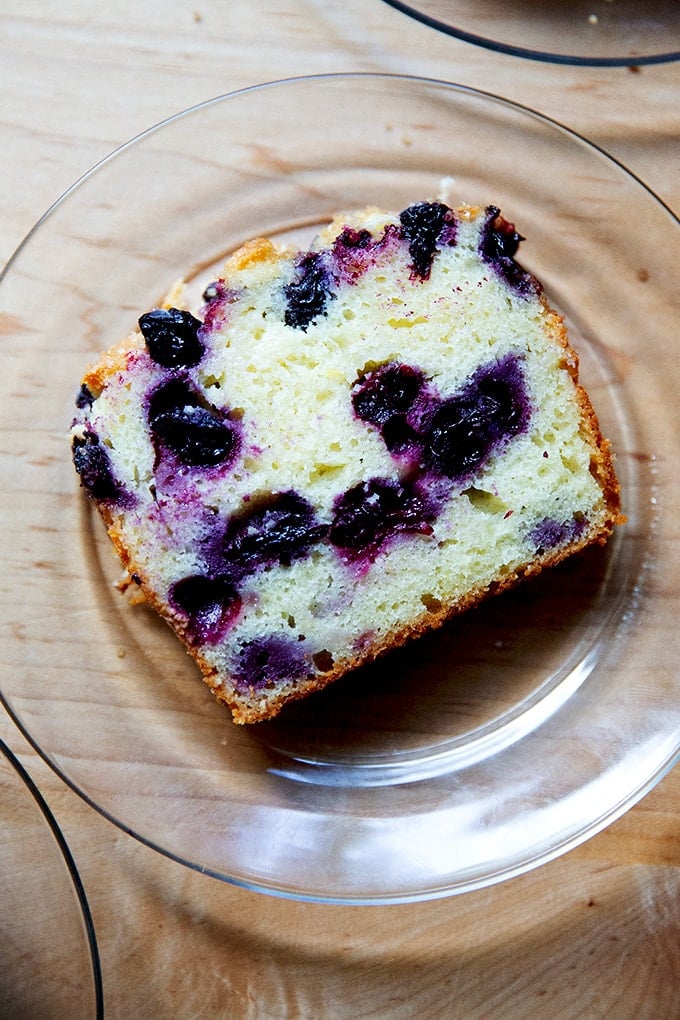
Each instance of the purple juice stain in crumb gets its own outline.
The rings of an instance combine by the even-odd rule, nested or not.
[[[169,595],[170,605],[187,619],[186,636],[191,643],[215,643],[225,634],[240,610],[242,603],[239,587],[240,582],[259,569],[278,563],[289,566],[293,559],[303,556],[313,544],[326,534],[327,528],[317,523],[311,506],[294,492],[273,495],[264,503],[260,502],[245,515],[230,519],[224,531],[211,524],[205,528],[207,536],[202,551],[206,572],[182,579],[173,586]]]
[[[169,604],[187,620],[185,634],[190,644],[216,643],[223,637],[238,614],[241,607],[241,597],[229,578],[200,575],[191,575],[174,584],[169,594]]]
[[[456,240],[456,224],[454,211],[446,205],[438,202],[421,202],[410,206],[401,212],[400,219],[403,235],[408,243],[411,262],[412,276],[425,280],[429,278],[433,262],[438,249],[443,246],[452,246]]]
[[[375,244],[372,234],[366,229],[357,229],[349,227],[345,227],[333,242],[332,253],[334,273],[342,281],[349,284],[355,284],[366,270],[375,260]]]
[[[150,395],[148,403],[148,418],[158,460],[169,451],[182,466],[197,467],[231,466],[240,448],[240,437],[236,424],[228,419],[228,412],[212,405],[184,381],[174,380],[161,386]]]
[[[121,505],[130,505],[133,497],[114,476],[109,454],[105,446],[101,444],[98,436],[92,430],[86,430],[82,436],[74,436],[72,443],[72,456],[74,465],[83,486],[91,497],[98,501],[108,502]]]
[[[255,689],[275,686],[282,683],[297,681],[311,674],[312,671],[300,643],[280,636],[273,635],[254,639],[242,647],[234,671],[236,683],[242,689]]]
[[[562,521],[546,518],[539,522],[529,533],[529,539],[535,549],[537,554],[541,554],[576,540],[586,530],[587,516],[580,514],[568,521]]]
[[[222,329],[228,322],[231,307],[238,299],[241,292],[228,287],[224,280],[215,280],[206,287],[202,295],[205,303],[202,310],[203,324],[199,332],[199,336],[202,341],[208,342],[210,333]]]
[[[330,541],[342,552],[344,558],[350,561],[363,560],[372,561],[386,541],[399,533],[408,532],[428,535],[432,533],[432,521],[436,515],[435,509],[411,484],[387,478],[374,478],[355,485],[335,500],[334,515],[329,534]]]
[[[356,284],[365,271],[383,258],[391,255],[392,251],[397,248],[400,242],[400,229],[394,224],[387,224],[380,238],[374,238],[369,230],[346,227],[338,234],[333,243],[330,262],[333,273],[337,280],[349,285]]]
[[[168,369],[194,367],[202,358],[205,350],[199,336],[202,323],[189,312],[176,308],[157,308],[139,317],[138,324],[151,358],[158,364]]]
[[[330,291],[331,279],[321,253],[309,252],[302,255],[297,259],[295,277],[284,289],[286,304],[284,320],[287,325],[304,331],[320,317],[326,314],[326,302],[335,295]]]
[[[445,398],[429,390],[423,372],[412,366],[390,362],[360,375],[353,385],[352,402],[355,415],[361,420],[379,428],[387,449],[397,458],[407,455],[420,473],[461,481],[477,471],[495,448],[526,429],[531,411],[519,357],[509,353],[505,358],[481,367],[457,393]]]
[[[515,255],[523,238],[515,229],[514,225],[505,220],[500,214],[499,207],[489,206],[486,210],[486,219],[480,235],[479,252],[481,256],[505,281],[519,296],[528,297],[541,289],[538,281],[515,261]]]

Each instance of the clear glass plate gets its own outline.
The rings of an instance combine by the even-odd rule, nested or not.
[[[96,939],[88,904],[73,858],[55,819],[28,773],[6,745],[0,740],[0,944],[2,948],[2,965],[0,969],[0,1011],[3,1017],[49,1017],[54,1018],[99,1017],[103,1015],[101,977]]]
[[[677,548],[680,463],[678,362],[667,354],[676,342],[680,232],[674,215],[635,177],[587,141],[535,113],[465,87],[399,76],[339,75],[274,83],[216,99],[157,126],[117,151],[74,186],[40,221],[7,268],[0,290],[6,342],[2,383],[4,616],[2,698],[16,721],[56,771],[102,813],[141,841],[190,866],[253,889],[323,901],[377,903],[438,897],[500,881],[556,856],[598,831],[641,797],[677,760],[680,750]],[[443,191],[452,202],[496,203],[526,237],[521,256],[569,320],[585,383],[616,450],[628,523],[609,546],[572,561],[288,710],[277,722],[235,728],[165,625],[114,589],[121,569],[73,473],[66,436],[82,367],[131,328],[181,274],[203,280],[230,250],[255,234],[307,238],[337,210],[374,203],[397,209]]]
[[[397,0],[384,0],[391,6],[431,27],[468,42],[512,55],[556,63],[602,66],[640,65],[673,61],[680,58],[680,8],[676,0],[572,0],[440,0],[420,0],[414,3]]]

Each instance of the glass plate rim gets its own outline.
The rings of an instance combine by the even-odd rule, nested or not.
[[[211,97],[178,111],[135,134],[111,150],[89,167],[50,204],[19,242],[0,271],[0,284],[23,250],[49,217],[77,190],[102,168],[122,155],[130,148],[176,122],[198,112],[239,96],[291,85],[337,80],[390,80],[427,86],[439,86],[473,97],[483,98],[536,119],[549,125],[596,152],[617,167],[648,193],[680,225],[680,217],[667,202],[632,169],[602,146],[558,119],[550,116],[527,104],[512,100],[492,91],[481,89],[448,79],[412,74],[366,71],[340,72],[285,77],[249,85]]]
[[[672,50],[662,53],[643,56],[593,57],[563,54],[522,47],[494,40],[450,25],[413,7],[410,3],[406,3],[401,0],[383,0],[388,6],[434,30],[467,43],[498,53],[540,62],[570,66],[597,67],[611,67],[644,66],[668,63],[680,60],[680,50]]]
[[[405,893],[369,895],[323,895],[227,875],[213,868],[198,864],[140,834],[99,804],[73,781],[35,740],[0,689],[0,701],[21,732],[37,753],[71,790],[102,816],[143,844],[190,869],[247,890],[299,901],[347,905],[378,905],[406,903],[440,899],[500,883],[527,872],[562,855],[598,833],[622,815],[663,779],[680,760],[680,746],[669,753],[652,775],[647,775],[609,810],[549,849],[498,870],[493,875],[464,881],[457,885]],[[621,172],[648,195],[680,227],[680,217],[644,180],[601,146],[561,122],[530,107],[494,93],[443,79],[425,77],[420,75],[361,71],[303,75],[271,80],[224,93],[181,110],[145,129],[118,146],[89,168],[52,203],[25,236],[0,272],[0,284],[30,240],[55,210],[100,169],[140,141],[196,112],[248,93],[286,86],[332,80],[387,80],[446,89],[463,95],[486,100],[533,118],[587,147]]]
[[[82,879],[69,846],[59,824],[35,782],[20,760],[3,739],[0,737],[0,752],[17,775],[32,798],[48,827],[66,866],[82,914],[90,959],[95,996],[95,1014],[98,1020],[104,1017],[103,982],[99,950],[93,918]],[[35,746],[33,740],[29,738],[30,744],[49,767],[54,768],[41,750]],[[23,727],[17,723],[18,728],[24,733]],[[10,713],[15,722],[14,715]]]
[[[663,765],[640,783],[605,814],[546,851],[497,871],[492,875],[468,881],[454,888],[448,887],[400,894],[358,895],[323,895],[290,889],[285,886],[247,880],[231,876],[189,860],[135,831],[96,802],[86,791],[81,789],[47,754],[37,743],[0,692],[0,700],[21,733],[48,767],[86,804],[118,829],[165,858],[192,871],[244,890],[296,902],[346,906],[385,906],[436,901],[498,885],[530,872],[561,857],[595,836],[623,816],[663,780],[680,762],[680,746],[668,755]],[[94,928],[88,908],[97,963],[98,982],[97,993],[102,995],[100,965]],[[0,752],[4,748],[0,739]],[[104,1015],[97,1013],[98,1020]]]

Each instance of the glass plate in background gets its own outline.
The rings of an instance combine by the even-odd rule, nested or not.
[[[438,897],[498,882],[548,860],[586,839],[626,810],[674,764],[680,751],[680,690],[675,557],[680,457],[677,417],[680,367],[667,355],[676,338],[680,232],[675,217],[642,183],[593,145],[536,113],[461,86],[406,77],[359,74],[297,79],[245,90],[196,107],[134,139],[84,177],[40,221],[10,263],[0,285],[0,305],[6,337],[0,413],[4,447],[3,568],[6,584],[1,695],[11,714],[48,762],[92,805],[138,839],[191,867],[253,889],[302,898],[347,903],[383,903]],[[140,313],[154,306],[181,274],[208,280],[227,253],[255,234],[306,241],[340,209],[375,203],[395,209],[442,194],[452,202],[496,203],[525,236],[520,259],[544,281],[548,296],[567,317],[587,388],[615,449],[628,521],[605,550],[592,550],[288,710],[274,723],[234,727],[166,626],[145,608],[131,606],[115,587],[121,569],[72,469],[67,434],[80,377],[87,363],[133,328]]]
[[[96,939],[87,900],[73,859],[57,823],[29,775],[4,742],[0,741],[0,944],[2,948],[0,974],[0,1011],[3,1017],[39,1017],[62,1018],[102,1016],[102,987]]]
[[[637,0],[420,0],[414,3],[397,0],[385,0],[389,5],[429,26],[465,41],[507,54],[555,63],[601,66],[639,65],[672,61],[680,58],[680,7],[677,0],[651,0],[642,3]]]

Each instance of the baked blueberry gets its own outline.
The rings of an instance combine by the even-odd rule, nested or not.
[[[106,448],[100,443],[99,438],[94,432],[88,430],[81,436],[74,436],[72,443],[72,455],[75,468],[85,489],[93,499],[111,502],[119,502],[125,499],[125,491],[114,476],[108,452]]]
[[[375,478],[356,485],[341,495],[337,501],[329,536],[332,543],[352,558],[359,556],[373,557],[382,543],[389,537],[399,532],[408,532],[432,533],[430,523],[434,515],[426,503],[410,485],[393,479]]]
[[[334,252],[344,249],[347,250],[354,250],[358,249],[365,250],[373,246],[373,237],[369,230],[364,228],[358,229],[350,227],[345,227],[333,242],[333,248]]]
[[[157,364],[169,368],[192,367],[200,361],[204,353],[204,347],[199,337],[199,331],[202,323],[189,312],[175,308],[158,308],[141,316],[138,323],[150,355]]]
[[[241,578],[261,567],[278,563],[288,566],[294,560],[304,555],[308,549],[325,535],[327,529],[317,520],[312,506],[297,493],[290,491],[270,496],[247,510],[245,514],[232,518],[227,527],[219,548],[215,553],[219,558],[219,568],[235,578]]]
[[[311,671],[299,642],[274,635],[255,639],[241,648],[235,673],[238,685],[243,688],[261,688],[275,685],[282,682],[299,680]]]
[[[411,205],[400,214],[400,220],[404,237],[408,240],[409,252],[412,262],[412,273],[424,280],[429,278],[433,261],[445,226],[450,225],[445,243],[450,244],[455,240],[455,222],[452,210],[443,203],[433,202],[422,202]]]
[[[486,219],[480,235],[479,250],[481,257],[507,282],[510,287],[523,296],[538,290],[538,282],[516,262],[514,257],[523,238],[515,229],[514,225],[505,220],[496,206],[489,206],[486,210]]]
[[[347,227],[335,238],[331,251],[334,276],[340,281],[355,286],[363,273],[375,260],[376,248],[379,242],[375,241],[369,230]]]
[[[206,402],[184,382],[173,381],[157,389],[149,401],[148,420],[158,452],[169,450],[185,465],[195,467],[208,467],[231,462],[239,446],[239,437],[235,424],[229,420],[226,414]]]
[[[212,577],[201,575],[192,575],[176,583],[171,590],[168,600],[174,609],[187,618],[186,633],[187,639],[194,644],[205,642],[214,643],[222,637],[237,614],[241,604],[241,600],[237,590],[228,578],[220,577]]]
[[[587,518],[581,514],[568,521],[560,521],[549,518],[543,519],[529,532],[529,537],[536,550],[537,555],[541,555],[547,551],[557,548],[565,543],[575,541],[584,530],[587,524]]]
[[[451,479],[462,479],[475,473],[484,463],[494,448],[521,432],[526,426],[530,411],[520,367],[517,359],[510,355],[501,362],[486,366],[479,370],[461,392],[439,402],[429,416],[423,435],[425,465],[436,473]]]
[[[355,412],[360,419],[381,428],[389,421],[395,417],[406,415],[413,405],[421,390],[424,382],[423,374],[417,369],[405,364],[392,362],[380,366],[361,375],[354,385],[352,403]]]
[[[362,374],[354,385],[352,396],[353,409],[358,418],[379,428],[387,448],[393,453],[403,452],[418,445],[418,438],[406,418],[423,388],[424,378],[420,371],[405,364],[391,362]]]
[[[91,408],[95,398],[88,386],[84,382],[78,391],[75,402],[77,408],[82,410]]]
[[[325,314],[327,300],[331,297],[329,274],[319,253],[310,252],[297,259],[296,276],[284,289],[286,306],[284,318],[286,325],[304,330],[318,318]]]

